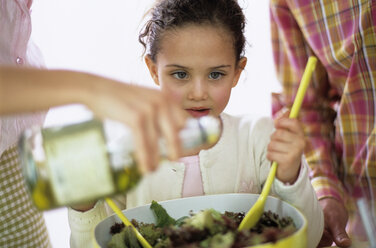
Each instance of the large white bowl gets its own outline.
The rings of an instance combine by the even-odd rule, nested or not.
[[[169,215],[176,219],[184,216],[188,216],[190,211],[197,212],[208,208],[212,208],[220,212],[228,211],[237,212],[247,212],[259,197],[259,194],[220,194],[216,195],[208,195],[195,197],[183,198],[159,202],[166,210]],[[280,240],[274,244],[270,243],[254,246],[252,247],[264,248],[269,247],[288,248],[292,247],[297,248],[302,248],[307,247],[307,236],[306,232],[307,226],[307,221],[302,213],[297,209],[291,205],[275,197],[268,196],[265,206],[265,211],[270,210],[282,217],[290,216],[293,220],[298,230],[290,236]],[[108,217],[97,225],[94,231],[96,247],[107,248],[107,243],[111,240],[110,227],[116,222],[122,222],[115,214]],[[155,218],[150,208],[150,204],[122,211],[129,220],[133,219],[147,223],[155,223]]]

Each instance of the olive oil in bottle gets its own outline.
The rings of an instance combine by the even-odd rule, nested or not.
[[[89,202],[108,196],[126,192],[136,185],[141,178],[140,174],[133,156],[134,148],[131,131],[125,126],[117,122],[92,119],[84,122],[58,127],[43,128],[37,127],[26,130],[19,141],[19,147],[23,174],[32,199],[37,208],[41,210],[47,210],[58,207]],[[220,121],[216,118],[208,116],[197,119],[188,119],[185,128],[181,130],[179,135],[181,140],[183,149],[191,149],[206,144],[214,144],[220,136]],[[161,140],[160,149],[163,157],[165,149]]]

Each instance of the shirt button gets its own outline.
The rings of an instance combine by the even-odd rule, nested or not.
[[[22,65],[24,62],[23,58],[19,57],[16,58],[16,63],[20,65]]]

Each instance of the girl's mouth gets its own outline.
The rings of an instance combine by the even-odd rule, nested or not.
[[[186,110],[192,117],[197,118],[208,115],[210,111],[210,109],[204,108],[192,108],[190,109],[186,109]]]

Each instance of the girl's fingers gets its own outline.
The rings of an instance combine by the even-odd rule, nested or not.
[[[295,147],[291,145],[289,146],[285,146],[285,145],[281,143],[277,143],[275,144],[269,144],[267,152],[267,158],[271,161],[275,161],[281,164],[290,164],[296,161],[300,161],[300,155],[302,152],[302,150]]]
[[[303,153],[305,146],[305,141],[303,137],[283,132],[283,136],[282,134],[281,136],[277,134],[274,136],[272,134],[271,140],[268,145],[268,151],[284,152],[289,153],[294,153],[295,150],[297,154],[298,153]]]
[[[288,159],[288,154],[284,152],[272,151],[268,151],[267,155],[267,159],[270,161],[274,161],[278,163],[278,166],[283,166]]]
[[[275,125],[276,129],[285,129],[289,131],[298,135],[304,136],[304,132],[302,127],[300,123],[297,119],[293,118],[282,118],[280,119],[275,121]]]
[[[286,153],[282,152],[277,152],[273,151],[267,153],[267,158],[269,161],[273,161],[277,162],[278,166],[278,170],[290,170],[295,171],[296,169],[296,165],[299,165],[301,160],[299,155],[298,157],[297,154]]]
[[[268,150],[268,152],[273,152],[286,153],[291,152],[294,148],[294,146],[289,143],[274,141],[269,143],[267,148]]]
[[[277,112],[276,117],[275,115],[275,119],[276,121],[282,118],[288,118],[290,113],[290,110],[288,108],[284,107],[284,108]]]
[[[300,123],[297,119],[288,118],[289,112],[286,112],[279,118],[275,120],[275,125],[276,131],[272,134],[270,138],[270,142],[267,148],[267,156],[268,160],[278,162],[277,173],[277,178],[285,182],[289,182],[293,183],[296,179],[299,170],[299,166],[301,161],[301,156],[303,153],[305,145],[304,132],[302,127]]]
[[[271,142],[276,141],[287,143],[292,143],[295,139],[299,137],[295,134],[283,129],[278,129],[271,135],[270,140],[271,138]]]

